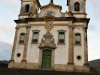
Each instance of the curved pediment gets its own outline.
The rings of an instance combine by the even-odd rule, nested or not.
[[[47,9],[51,7],[61,10],[62,8],[62,6],[53,4],[54,3],[49,3],[49,4],[41,7],[40,9],[42,10],[47,8]]]
[[[38,15],[38,17],[43,17],[49,15],[51,15],[55,17],[68,17],[68,14],[64,13],[61,12],[62,7],[60,5],[56,5],[52,3],[48,3],[50,4],[43,6],[39,9],[41,9],[41,11]],[[35,16],[34,15],[34,17],[35,17]]]

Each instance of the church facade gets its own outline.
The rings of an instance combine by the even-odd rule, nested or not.
[[[53,0],[50,1],[50,3],[44,6],[41,6],[39,0],[21,0],[21,6],[20,13],[18,19],[19,20],[15,20],[16,24],[16,30],[15,35],[12,52],[10,62],[8,66],[8,68],[19,68],[24,69],[43,70],[53,70],[57,71],[76,72],[89,72],[90,70],[90,68],[88,62],[88,51],[87,36],[87,32],[88,24],[90,19],[88,17],[87,19],[86,8],[86,0],[66,0],[67,5],[68,7],[68,11],[64,12],[65,13],[61,12],[62,6],[54,4]],[[40,13],[39,11],[40,9]]]

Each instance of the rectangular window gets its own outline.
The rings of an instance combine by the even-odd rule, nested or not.
[[[20,43],[24,43],[25,37],[25,33],[21,33],[20,36],[19,44]]]
[[[75,34],[75,44],[81,44],[81,37],[79,33]]]
[[[65,40],[65,32],[59,32],[58,40],[60,44],[64,44]]]
[[[38,43],[39,33],[39,31],[33,31],[32,43]]]

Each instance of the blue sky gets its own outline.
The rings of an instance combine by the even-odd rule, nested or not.
[[[18,19],[19,11],[20,13],[21,0],[0,0],[0,10],[1,8],[0,17],[0,60],[9,60],[11,55],[12,48],[14,37],[15,31],[15,27],[16,25],[13,20],[14,20]],[[87,12],[88,16],[86,17],[90,18],[90,21],[88,29],[88,46],[89,62],[90,60],[99,59],[100,57],[100,22],[99,24],[100,20],[100,0],[87,0]],[[67,0],[54,0],[54,3],[58,5],[61,5],[62,7],[62,12],[66,12],[68,7],[66,6],[67,2]],[[39,0],[41,5],[45,5],[49,3],[51,1],[49,0]]]

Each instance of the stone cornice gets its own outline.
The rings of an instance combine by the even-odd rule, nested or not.
[[[81,18],[69,17],[55,17],[55,20],[53,21],[72,21],[73,23],[76,22],[86,22],[88,24],[90,20],[90,18]],[[44,18],[27,18],[23,19],[15,20],[14,19],[15,23],[22,23],[35,22],[33,21],[37,22],[40,21],[38,22],[43,21],[41,22],[45,21]]]

